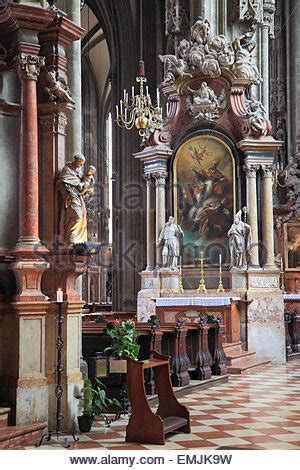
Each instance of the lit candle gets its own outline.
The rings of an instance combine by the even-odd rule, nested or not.
[[[123,103],[121,99],[120,102],[120,114],[123,115]]]
[[[119,109],[117,104],[116,106],[116,115],[117,119],[119,115]]]
[[[56,301],[60,303],[64,302],[63,301],[63,290],[62,292],[61,288],[59,288],[56,294],[57,294],[57,298]]]
[[[222,271],[222,258],[220,253],[219,255],[219,272],[221,275]]]
[[[125,121],[127,121],[127,107],[125,107]]]
[[[134,97],[135,93],[135,89],[133,85],[132,87],[132,97]]]
[[[123,93],[124,99],[125,102],[126,100],[126,96],[127,92],[125,88]]]
[[[167,116],[169,116],[169,103],[167,103],[166,106]]]
[[[160,107],[160,97],[159,90],[157,87],[157,107]]]
[[[146,88],[146,95],[149,95],[149,89],[147,85]]]

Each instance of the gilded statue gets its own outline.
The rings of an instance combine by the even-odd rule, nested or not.
[[[242,221],[242,212],[241,210],[235,215],[233,224],[228,232],[230,253],[231,259],[231,263],[230,267],[237,269],[246,269],[248,265],[250,259],[251,239],[251,227],[246,223]]]
[[[180,255],[180,241],[183,239],[184,235],[183,231],[179,225],[175,224],[174,217],[170,216],[168,221],[162,229],[157,242],[157,246],[163,245],[162,253],[163,261],[163,268],[167,269],[176,270],[178,265],[178,259]]]
[[[94,177],[96,170],[94,167],[90,166],[84,175],[82,175],[82,167],[86,161],[84,155],[75,155],[72,162],[67,162],[58,176],[58,189],[62,197],[62,203],[59,232],[59,238],[61,242],[70,246],[76,243],[82,243],[87,241],[87,227],[86,204],[89,198],[93,195],[94,191],[93,187],[95,182]]]

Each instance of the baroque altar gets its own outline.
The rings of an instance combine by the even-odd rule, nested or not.
[[[166,119],[150,129],[143,138],[144,149],[133,156],[141,161],[146,183],[146,239],[147,265],[141,275],[141,289],[138,295],[137,321],[146,321],[162,308],[158,305],[167,298],[177,298],[175,308],[182,298],[191,301],[200,295],[196,292],[199,281],[199,254],[204,251],[206,286],[209,293],[199,297],[224,298],[230,298],[230,316],[238,317],[239,326],[235,339],[241,340],[245,348],[255,350],[259,358],[266,358],[278,363],[285,363],[284,307],[278,268],[274,262],[273,201],[273,170],[274,154],[283,144],[272,137],[272,127],[265,108],[257,98],[257,88],[262,82],[259,70],[251,61],[251,52],[255,46],[255,27],[232,42],[211,32],[209,21],[199,18],[190,30],[190,36],[179,43],[178,56],[169,54],[160,57],[164,67],[164,79],[160,87],[168,102],[168,114]],[[164,265],[162,249],[156,242],[170,215],[184,233],[180,251],[180,266],[170,269]],[[241,222],[251,235],[247,242],[247,256],[232,264],[228,235],[235,217],[237,226]],[[221,257],[225,293],[217,293],[219,277],[218,261]],[[216,307],[211,299],[211,305],[198,305],[198,315],[203,314],[203,309]],[[241,211],[245,206],[248,211],[242,215]]]

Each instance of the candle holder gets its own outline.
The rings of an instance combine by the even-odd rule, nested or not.
[[[64,446],[69,449],[70,445],[66,432],[61,431],[61,420],[65,417],[61,409],[61,403],[63,392],[63,387],[61,382],[62,374],[64,367],[62,363],[62,351],[64,343],[63,339],[62,330],[62,324],[64,320],[62,312],[62,305],[67,302],[52,302],[57,305],[57,313],[56,317],[57,327],[56,347],[57,355],[57,360],[55,368],[56,374],[56,386],[55,390],[56,402],[56,425],[55,430],[49,430],[44,434],[42,436],[40,442],[35,446],[37,447],[41,446],[43,440],[50,441],[52,434],[56,434],[57,439],[60,437],[62,437],[64,441]],[[75,442],[79,442],[79,438],[75,437],[75,433],[70,431]]]
[[[195,258],[196,261],[200,261],[200,278],[199,285],[197,291],[199,293],[207,293],[207,290],[205,285],[204,272],[204,261],[208,258],[204,258],[204,253],[202,250],[200,253],[200,258]]]
[[[286,292],[285,290],[284,275],[284,271],[282,270],[280,271],[281,283],[280,288],[283,294],[287,293]]]
[[[180,271],[179,275],[178,282],[179,285],[177,291],[179,293],[184,293],[183,282],[182,274]]]
[[[220,293],[225,291],[222,281],[222,273],[220,270],[219,275],[219,282],[217,290],[218,293]]]

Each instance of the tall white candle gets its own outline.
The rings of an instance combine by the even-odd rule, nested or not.
[[[135,89],[133,85],[132,87],[132,97],[134,97],[135,93]]]
[[[63,292],[60,287],[57,292],[56,301],[60,303],[63,302]]]
[[[222,273],[222,258],[220,253],[219,256],[219,272]]]
[[[158,87],[157,90],[157,107],[160,107],[160,95]]]
[[[123,115],[123,103],[121,99],[120,102],[120,114]]]
[[[281,272],[283,272],[283,260],[282,256],[280,260]]]
[[[119,115],[119,109],[117,104],[116,106],[116,115],[117,119]]]
[[[180,256],[179,261],[179,269],[181,275],[182,272],[182,256]]]

